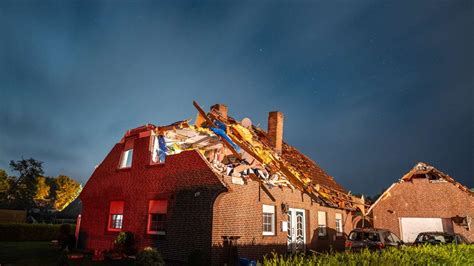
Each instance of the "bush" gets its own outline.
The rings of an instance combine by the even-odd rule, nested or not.
[[[159,266],[164,265],[164,262],[161,255],[156,249],[149,247],[148,247],[143,250],[139,252],[138,253],[136,259],[136,265],[143,266]]]
[[[0,234],[2,241],[49,241],[53,240],[58,239],[60,233],[60,229],[62,225],[56,224],[37,224],[15,223],[6,223],[4,224],[0,224]],[[74,232],[75,228],[75,225],[70,225],[71,232]]]
[[[134,249],[134,236],[132,232],[126,231],[128,232],[120,232],[114,242],[116,250],[119,252],[129,255],[133,254],[135,250]]]
[[[390,248],[380,252],[376,252],[365,250],[357,253],[353,252],[330,253],[314,254],[309,256],[299,255],[285,257],[272,252],[272,256],[264,258],[263,265],[355,265],[447,265],[474,265],[474,245],[438,245],[434,246],[403,247],[399,249],[395,248]]]

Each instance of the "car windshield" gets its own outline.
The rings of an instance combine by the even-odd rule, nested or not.
[[[418,241],[421,242],[433,242],[446,243],[450,243],[454,241],[454,236],[437,234],[422,234],[418,237]]]
[[[380,241],[380,238],[378,233],[376,232],[367,232],[357,231],[353,231],[349,236],[349,240],[356,241],[370,240],[371,241]]]

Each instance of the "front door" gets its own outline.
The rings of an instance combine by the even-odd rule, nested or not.
[[[289,208],[288,215],[288,251],[293,253],[301,251],[305,251],[306,234],[305,213],[304,209],[299,209]]]

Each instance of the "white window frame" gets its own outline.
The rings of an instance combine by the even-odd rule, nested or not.
[[[122,229],[123,225],[123,214],[110,214],[110,221],[109,230],[115,231],[119,231]]]
[[[264,205],[266,204],[262,205],[262,235],[267,236],[274,236],[275,234],[275,223],[276,225],[275,218],[275,206],[271,205]],[[264,219],[264,215],[268,215],[269,213],[271,217],[271,231],[265,231],[265,227],[264,225],[266,224]]]
[[[335,216],[335,224],[336,234],[337,236],[341,236],[343,235],[343,231],[342,214],[340,213],[336,213]]]
[[[119,167],[120,169],[125,168],[129,168],[132,166],[133,156],[133,149],[129,149],[124,151],[123,152],[121,158],[121,159]]]
[[[323,211],[318,211],[318,236],[321,237],[325,237],[327,234],[327,213]]]
[[[159,142],[158,135],[153,135],[152,142],[152,155],[151,162],[152,164],[156,164],[160,163],[159,158]]]

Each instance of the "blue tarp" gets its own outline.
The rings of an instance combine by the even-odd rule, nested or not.
[[[225,133],[226,131],[226,125],[223,123],[217,120],[214,122],[216,124],[217,128],[222,129]]]
[[[159,146],[158,157],[159,155],[159,161],[160,163],[164,163],[165,161],[167,149],[165,141],[163,136],[158,136]]]
[[[217,135],[225,139],[237,152],[240,152],[240,147],[231,140],[228,136],[223,129],[219,128],[215,128],[211,127],[210,129]]]

